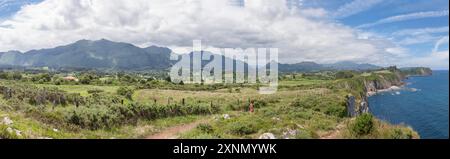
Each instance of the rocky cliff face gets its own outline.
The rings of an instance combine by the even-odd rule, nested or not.
[[[409,76],[427,76],[432,75],[433,72],[432,71],[430,68],[421,67],[418,67],[414,68],[404,68],[400,69],[403,74],[408,77]]]
[[[346,99],[347,99],[346,105],[347,103],[347,115],[350,117],[355,117],[364,113],[368,113],[369,112],[369,108],[367,100],[367,98],[365,98],[361,100],[357,100],[356,97],[350,94],[351,95],[347,95]]]
[[[346,100],[348,116],[350,117],[354,117],[364,113],[369,113],[369,108],[368,97],[375,94],[381,90],[390,89],[395,86],[399,87],[405,84],[404,83],[403,80],[410,76],[427,76],[432,74],[432,69],[419,67],[420,68],[411,68],[400,70],[395,67],[391,67],[386,70],[389,70],[389,73],[382,73],[367,77],[360,78],[354,80],[361,80],[354,83],[362,83],[362,89],[357,91],[362,91],[359,96],[347,95]],[[355,86],[352,88],[360,88]]]

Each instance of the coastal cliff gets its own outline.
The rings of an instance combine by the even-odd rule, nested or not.
[[[347,95],[346,100],[347,109],[347,113],[349,117],[353,117],[358,116],[364,113],[369,113],[369,108],[368,97],[376,94],[381,91],[391,90],[395,90],[400,89],[400,87],[404,85],[404,80],[411,76],[427,76],[432,75],[432,69],[423,67],[399,69],[395,66],[365,74],[345,81],[340,84],[340,86],[350,90],[351,94]]]

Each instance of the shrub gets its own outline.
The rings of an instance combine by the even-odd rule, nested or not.
[[[9,127],[3,124],[0,124],[0,139],[19,139],[22,137],[15,134],[17,133],[13,132],[10,132],[7,130],[8,128]]]
[[[267,102],[264,100],[255,100],[254,103],[254,107],[257,108],[262,108],[267,106]]]
[[[22,74],[19,72],[14,72],[12,75],[12,79],[15,80],[21,80],[22,78]]]
[[[93,89],[86,91],[90,94],[96,94],[104,92],[104,90],[98,89]]]
[[[343,79],[352,78],[354,77],[354,73],[350,71],[341,71],[337,72],[335,76],[336,76],[336,79]]]
[[[65,82],[61,79],[56,79],[53,81],[54,85],[60,85],[64,83]]]
[[[0,79],[7,79],[5,80],[9,79],[9,73],[5,72],[0,72]]]
[[[208,124],[199,124],[197,127],[197,129],[203,132],[204,133],[212,133],[214,131],[212,126]]]
[[[406,131],[406,132],[403,130],[399,128],[394,128],[390,134],[389,133],[389,138],[394,139],[412,139],[413,137],[413,135],[411,131]]]
[[[325,114],[334,116],[341,117],[341,118],[346,116],[347,115],[347,111],[345,107],[337,105],[333,105],[329,106],[325,111]]]
[[[71,110],[67,110],[65,119],[67,123],[73,124],[78,126],[82,128],[88,128],[94,130],[102,128],[109,128],[120,125],[125,124],[135,124],[138,119],[142,119],[151,120],[164,118],[171,117],[189,115],[202,115],[211,114],[215,113],[219,111],[218,107],[207,105],[187,105],[183,106],[179,105],[146,105],[133,103],[133,104],[126,105],[111,103],[106,107],[104,103],[102,104],[89,105],[85,107],[81,107]]]
[[[134,92],[135,91],[131,88],[127,87],[121,87],[117,90],[117,94],[118,94],[127,98],[128,99],[132,100],[132,96]]]
[[[366,135],[372,132],[374,128],[374,122],[373,115],[372,115],[368,113],[364,113],[356,118],[354,122],[351,126],[351,131],[357,135]]]
[[[43,74],[34,75],[31,79],[33,82],[37,82],[41,83],[50,82],[52,78],[52,75],[51,75],[47,73],[43,73]]]
[[[126,120],[125,120],[124,116],[122,116],[116,112],[113,111],[105,107],[97,106],[90,106],[89,108],[87,107],[80,107],[74,110],[67,113],[66,116],[66,122],[72,124],[80,126],[82,128],[88,128],[92,130],[94,130],[102,128],[110,128],[117,125],[124,124]]]
[[[238,121],[240,122],[235,122],[231,123],[228,125],[228,129],[230,132],[231,133],[237,135],[246,135],[255,133],[259,130],[258,129],[255,124],[248,122]]]
[[[322,112],[328,115],[331,115],[339,117],[345,117],[346,115],[346,109],[345,104],[341,100],[336,97],[332,97],[324,95],[308,95],[308,96],[297,98],[294,102],[290,104],[291,106],[300,108],[309,109],[316,111]]]

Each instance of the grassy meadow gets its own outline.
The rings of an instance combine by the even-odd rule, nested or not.
[[[366,138],[420,138],[415,131],[405,125],[390,125],[371,116],[365,116],[353,118],[347,116],[346,96],[351,93],[356,94],[363,91],[362,86],[356,87],[346,87],[349,81],[355,81],[359,78],[367,78],[393,73],[388,71],[384,70],[377,72],[354,73],[351,77],[339,78],[336,73],[317,73],[313,76],[306,76],[302,74],[290,74],[280,75],[279,91],[274,94],[266,95],[259,94],[256,85],[240,84],[225,85],[181,84],[172,83],[163,77],[151,77],[135,74],[105,75],[90,73],[77,73],[78,81],[66,81],[61,79],[65,74],[50,74],[46,73],[32,74],[24,74],[19,78],[18,73],[5,72],[0,78],[0,138],[17,138],[21,139],[30,138],[80,138],[85,139],[98,138],[105,139],[128,138],[151,138],[164,133],[171,134],[170,138],[208,139],[221,138],[245,138],[256,139],[267,133],[273,134],[275,138],[286,139]],[[255,112],[249,112],[250,101],[254,101]],[[6,119],[13,123],[1,123]]]

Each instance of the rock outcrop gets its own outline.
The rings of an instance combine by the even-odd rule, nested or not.
[[[364,113],[369,113],[369,108],[368,97],[377,93],[378,91],[383,90],[390,89],[394,87],[398,87],[404,85],[403,81],[410,76],[427,76],[432,75],[431,69],[427,68],[420,67],[416,68],[409,68],[400,70],[395,67],[390,67],[385,70],[390,72],[383,75],[383,73],[377,74],[373,76],[367,77],[362,77],[355,80],[359,82],[353,82],[357,84],[362,84],[362,91],[360,95],[356,96],[351,94],[347,95],[346,100],[347,109],[347,113],[349,117],[355,117]],[[349,89],[357,89],[361,89],[361,86],[355,86],[348,83],[344,84],[344,86]],[[361,91],[361,90],[357,90],[357,91]]]
[[[276,139],[275,135],[271,133],[266,133],[262,134],[259,138],[260,139]]]
[[[10,125],[14,123],[13,122],[9,117],[4,117],[2,121],[1,120],[0,124]]]
[[[350,117],[355,117],[364,113],[368,113],[369,111],[369,107],[368,103],[367,98],[363,98],[362,100],[358,101],[355,96],[354,96],[350,94],[346,96],[347,114]]]

